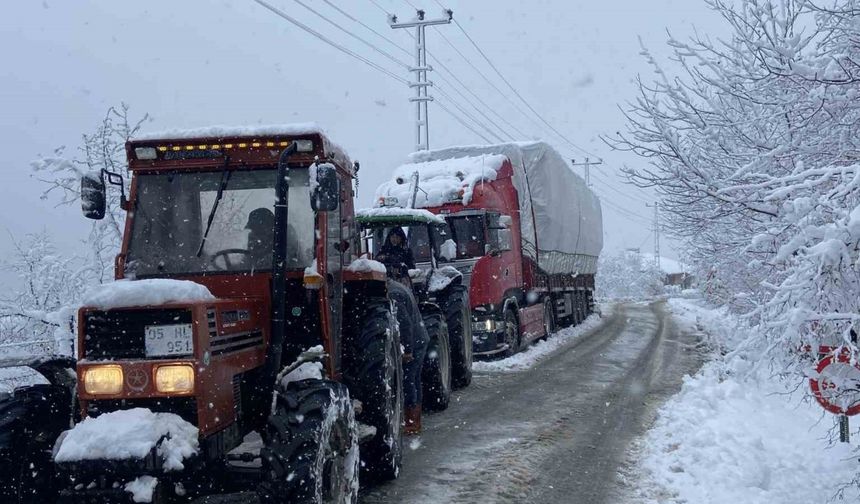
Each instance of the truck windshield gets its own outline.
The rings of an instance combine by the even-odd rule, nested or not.
[[[272,168],[233,172],[216,211],[201,254],[197,254],[207,223],[207,218],[215,200],[221,180],[222,171],[202,172],[176,172],[161,174],[142,174],[137,177],[137,187],[127,259],[127,273],[140,277],[174,274],[197,274],[209,272],[249,272],[271,270],[276,172]],[[308,170],[295,169],[290,172],[287,266],[290,270],[311,265],[314,253],[314,212],[310,208]]]
[[[485,255],[485,249],[484,214],[449,217],[447,220],[453,239],[456,244],[456,259],[465,259],[479,257]]]

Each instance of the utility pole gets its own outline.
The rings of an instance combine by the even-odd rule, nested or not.
[[[646,203],[647,207],[654,207],[654,249],[655,259],[654,257],[655,266],[658,270],[661,268],[660,247],[660,239],[659,216],[659,202],[652,205]]]
[[[587,187],[591,187],[590,176],[590,166],[594,166],[603,164],[603,160],[599,160],[595,162],[590,162],[590,158],[586,157],[585,162],[577,163],[575,159],[571,159],[572,166],[584,166],[584,177]]]
[[[409,82],[409,87],[415,89],[415,96],[409,99],[415,104],[416,151],[429,150],[428,102],[434,99],[428,93],[428,88],[434,84],[427,79],[428,72],[434,69],[427,64],[426,49],[426,37],[425,30],[427,26],[446,24],[450,24],[453,17],[453,10],[445,10],[446,17],[434,19],[425,19],[425,10],[417,10],[417,17],[413,20],[399,23],[396,15],[389,15],[388,21],[391,28],[415,28],[415,66],[409,69],[415,76],[415,80]]]

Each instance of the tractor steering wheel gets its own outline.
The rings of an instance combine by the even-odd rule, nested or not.
[[[234,265],[230,258],[230,254],[241,254],[246,258],[250,257],[250,250],[234,248],[232,249],[224,249],[217,252],[212,255],[209,260],[210,264],[217,270],[222,271],[229,271],[233,269]],[[217,260],[222,255],[224,259],[224,268],[220,267]]]

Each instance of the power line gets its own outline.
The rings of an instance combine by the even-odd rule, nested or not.
[[[294,25],[313,36],[345,54],[354,58],[402,84],[410,84],[407,80],[397,75],[378,64],[343,46],[335,42],[289,15],[281,10],[262,0],[252,0],[255,2]],[[439,106],[469,130],[481,138],[490,143],[488,139],[477,131],[456,114],[439,102]]]
[[[439,107],[450,115],[468,129],[488,143],[492,143],[493,142],[477,131],[446,107],[441,102],[437,102]]]
[[[366,45],[376,52],[380,54],[396,64],[397,64],[406,69],[410,68],[409,64],[398,59],[389,53],[379,48],[375,45],[350,31],[334,21],[333,21],[301,0],[292,0],[296,3],[308,10],[328,23],[334,26],[343,32]]]
[[[384,13],[387,15],[390,15],[390,12],[379,4],[376,0],[368,0]]]
[[[325,3],[337,11],[344,16],[368,30],[389,43],[396,48],[408,56],[412,54],[406,49],[397,44],[396,42],[373,28],[347,12],[329,0],[321,0]],[[391,15],[374,0],[369,0],[386,13],[386,15]]]
[[[269,4],[263,0],[252,0],[282,18],[329,45],[379,71],[403,84],[408,84],[407,80],[400,77],[374,62],[333,41],[277,8]]]
[[[502,115],[497,112],[494,107],[489,106],[486,102],[458,77],[457,74],[438,58],[428,49],[427,53],[430,58],[454,79],[461,88],[468,92],[471,96],[496,117],[510,128],[519,134],[521,138],[525,138],[530,137],[511,123]],[[477,110],[476,106],[464,96],[462,92],[441,73],[439,73],[439,77],[453,88]],[[479,111],[483,116],[501,131],[510,138],[515,138],[484,113]],[[404,32],[408,35],[414,40],[414,35],[408,32]],[[446,41],[451,44],[450,40]]]
[[[533,119],[504,92],[462,52],[451,40],[440,31],[436,29],[436,31],[447,44],[477,73],[501,96],[521,114],[532,122],[536,126],[540,127]]]
[[[439,94],[448,99],[460,112],[471,120],[476,124],[486,131],[489,135],[493,136],[499,142],[504,142],[505,140],[488,127],[485,124],[478,120],[467,111],[462,108],[452,97],[441,88],[439,86],[435,86],[435,88]]]
[[[345,17],[358,24],[387,42],[405,54],[410,55],[409,51],[402,47],[392,40],[330,1],[331,0],[321,0]],[[439,74],[439,78],[446,83],[467,103],[479,114],[511,140],[514,138],[509,134],[492,119],[482,110],[475,105],[460,89],[443,75]],[[485,130],[492,136],[498,138],[498,141],[502,142],[506,141],[495,132],[462,108],[455,99],[436,86],[440,90],[440,94],[444,93],[448,100],[465,115],[475,123]],[[295,0],[300,4],[322,17],[318,12],[314,11],[300,1]],[[407,68],[409,66],[397,59],[397,63]],[[359,38],[365,44],[370,45],[379,52],[378,48]],[[390,54],[384,53],[387,56],[391,58]],[[451,76],[458,80],[455,75]],[[358,38],[351,33],[349,34]],[[332,21],[325,19],[331,23]]]
[[[511,90],[541,122],[572,147],[587,155],[599,158],[599,157],[574,143],[553,126],[540,114],[533,107],[515,88],[496,66],[457,20],[455,18],[454,23],[466,37],[487,63]]]

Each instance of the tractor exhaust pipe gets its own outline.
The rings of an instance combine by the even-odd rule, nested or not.
[[[286,286],[287,238],[288,204],[289,176],[290,169],[287,164],[288,158],[298,150],[295,142],[291,142],[281,153],[278,162],[277,179],[275,187],[276,197],[274,216],[274,228],[272,273],[271,318],[272,322],[271,339],[264,366],[261,393],[268,397],[273,394],[276,386],[275,381],[280,370],[282,351],[285,338]]]

